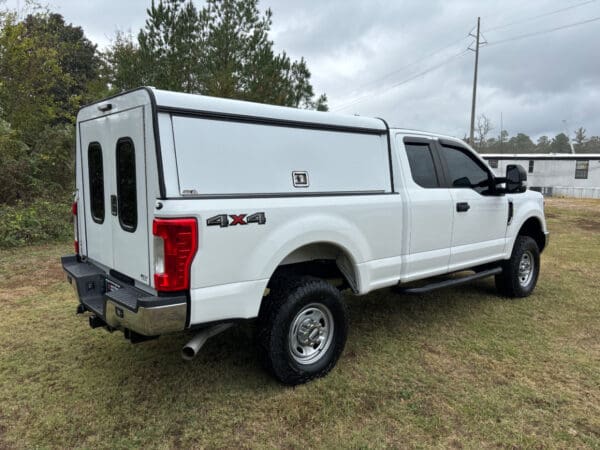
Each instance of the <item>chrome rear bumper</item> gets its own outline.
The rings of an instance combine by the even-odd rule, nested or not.
[[[147,336],[155,336],[173,332],[182,331],[185,327],[187,311],[187,306],[186,302],[161,306],[142,307],[138,307],[136,312],[129,310],[113,300],[107,300],[105,307],[105,315],[104,319],[110,327],[118,329],[128,329],[140,334]]]

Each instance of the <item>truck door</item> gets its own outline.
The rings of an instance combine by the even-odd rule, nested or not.
[[[406,156],[407,161],[401,164],[404,176],[406,190],[409,202],[408,212],[410,223],[409,227],[410,232],[407,261],[403,276],[406,281],[441,274],[447,272],[450,258],[453,214],[451,196],[448,190],[442,183],[439,165],[439,157],[435,151],[435,141],[419,137],[404,137],[403,141],[398,137],[398,148],[405,147],[405,153],[400,152],[401,161]]]
[[[80,144],[82,165],[84,205],[87,257],[92,260],[142,283],[148,284],[149,278],[149,242],[146,204],[145,143],[144,139],[143,118],[144,107],[140,106],[121,112],[80,123]]]
[[[504,196],[488,195],[490,186],[486,184],[489,179],[490,171],[470,150],[457,144],[441,141],[439,147],[448,186],[453,202],[454,223],[452,237],[452,245],[449,270],[452,271],[481,264],[502,258],[504,253],[508,214],[508,199]]]

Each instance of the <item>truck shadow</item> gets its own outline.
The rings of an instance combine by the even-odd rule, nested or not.
[[[261,367],[254,337],[255,321],[249,321],[237,325],[208,341],[194,360],[182,361],[180,352],[183,345],[194,336],[193,332],[165,336],[157,340],[129,346],[116,332],[102,339],[107,345],[100,345],[94,350],[101,354],[94,364],[100,360],[111,361],[127,367],[127,379],[148,378],[159,380],[163,388],[172,391],[187,387],[208,396],[210,392],[225,392],[241,394],[256,393],[260,391],[275,393],[287,389],[271,378]],[[491,301],[508,301],[496,296],[493,281],[481,280],[468,285],[437,291],[422,295],[401,295],[390,289],[384,289],[365,296],[344,295],[349,307],[350,330],[346,352],[351,359],[362,351],[368,352],[377,351],[377,343],[373,344],[373,349],[365,349],[363,345],[357,346],[357,341],[377,329],[377,338],[402,340],[405,345],[418,344],[414,329],[427,333],[438,327],[448,323],[458,323],[466,316],[484,314]],[[108,365],[98,369],[104,372],[105,381],[109,382],[116,372]],[[152,397],[152,385],[144,385],[139,388],[145,396]],[[119,373],[116,382],[123,382],[123,373]],[[341,361],[348,356],[342,355]]]

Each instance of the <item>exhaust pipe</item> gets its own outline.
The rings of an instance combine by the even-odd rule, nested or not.
[[[185,360],[191,360],[197,355],[199,351],[209,338],[221,333],[231,327],[234,323],[223,323],[215,326],[204,329],[188,342],[182,349],[182,358]]]

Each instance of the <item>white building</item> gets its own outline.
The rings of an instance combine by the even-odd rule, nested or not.
[[[510,164],[520,164],[528,171],[528,185],[530,189],[537,190],[548,196],[560,196],[584,198],[600,198],[600,154],[482,154],[481,156],[486,160],[497,176],[504,176],[506,172],[506,166]]]

